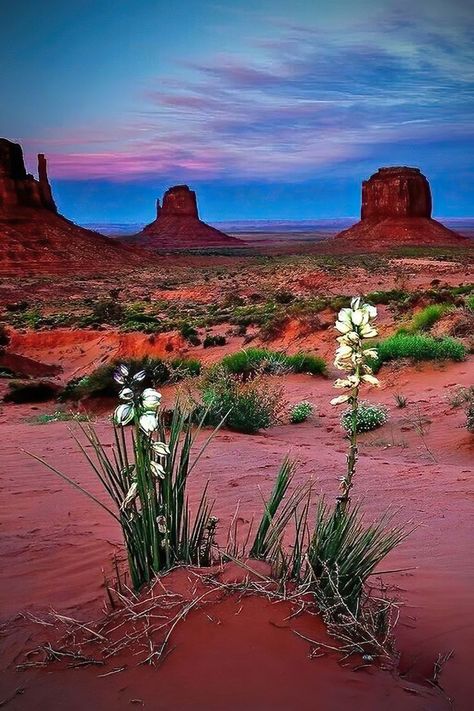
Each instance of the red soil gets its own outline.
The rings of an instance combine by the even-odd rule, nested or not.
[[[67,329],[56,329],[51,331],[29,332],[11,331],[11,339],[8,350],[9,355],[4,356],[2,362],[8,366],[8,357],[13,358],[11,354],[25,356],[39,364],[57,366],[61,372],[61,380],[66,380],[86,374],[103,364],[122,358],[141,358],[145,356],[168,358],[176,357],[186,349],[186,342],[178,333],[172,333],[149,335],[137,332],[124,333],[119,331],[97,331],[82,329],[73,330]]]
[[[268,709],[341,709],[349,705],[367,709],[449,709],[449,703],[440,691],[426,684],[438,655],[455,650],[439,681],[458,711],[469,710],[473,687],[470,669],[474,580],[472,552],[473,440],[463,426],[463,411],[450,408],[449,399],[458,386],[473,383],[473,358],[462,364],[382,370],[383,389],[369,394],[369,398],[389,405],[391,418],[381,430],[363,435],[357,489],[369,518],[380,514],[390,503],[402,507],[396,518],[422,523],[383,565],[384,570],[411,569],[383,575],[404,604],[396,634],[401,656],[402,677],[375,669],[353,671],[356,661],[341,666],[334,655],[308,660],[309,645],[289,630],[296,628],[312,639],[321,639],[324,633],[317,618],[306,615],[289,620],[290,604],[270,604],[267,600],[227,598],[190,613],[188,620],[177,627],[171,641],[172,652],[157,669],[136,666],[135,658],[111,659],[105,668],[70,670],[53,665],[44,670],[14,671],[24,652],[48,634],[28,621],[14,617],[24,609],[45,610],[50,606],[85,622],[99,615],[104,595],[101,567],[111,574],[111,555],[120,543],[120,531],[96,505],[19,450],[24,447],[56,465],[100,497],[101,489],[82,459],[63,422],[39,427],[24,422],[32,407],[5,405],[0,412],[3,440],[1,517],[3,533],[0,573],[0,608],[7,621],[1,699],[15,698],[7,704],[12,709],[130,708],[131,703],[152,708]],[[289,451],[300,461],[297,482],[313,477],[316,493],[335,494],[339,474],[344,470],[345,444],[338,422],[340,412],[328,404],[333,392],[331,381],[307,376],[285,378],[288,401],[309,399],[319,406],[316,417],[300,426],[283,425],[253,437],[227,432],[219,433],[193,474],[190,493],[194,506],[204,482],[209,478],[223,535],[239,500],[243,533],[247,521],[261,513],[259,486],[266,495],[283,456]],[[407,409],[395,409],[393,393],[402,392],[409,402]],[[112,441],[107,422],[96,425],[106,441]],[[127,670],[105,677],[98,676],[126,664]],[[425,420],[423,437],[417,430],[420,417]],[[169,587],[183,584],[171,579]]]

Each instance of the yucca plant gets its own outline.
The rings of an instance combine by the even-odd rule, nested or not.
[[[331,401],[335,406],[346,402],[351,406],[346,418],[351,426],[345,474],[341,478],[341,494],[332,507],[323,498],[318,502],[314,527],[310,529],[311,486],[303,487],[284,503],[284,498],[294,473],[288,469],[288,461],[284,462],[267,503],[251,552],[256,557],[265,557],[278,567],[280,577],[291,578],[297,583],[304,584],[304,590],[312,592],[325,621],[339,634],[341,625],[345,625],[345,638],[361,636],[378,650],[386,649],[376,641],[380,631],[386,632],[386,605],[372,601],[374,609],[368,615],[366,585],[369,576],[386,555],[408,535],[409,529],[405,526],[390,527],[391,514],[386,514],[375,523],[367,525],[364,521],[359,504],[352,505],[350,493],[354,484],[358,457],[356,424],[360,408],[360,389],[365,384],[378,385],[378,381],[373,375],[366,359],[376,357],[377,351],[363,349],[364,341],[377,335],[374,323],[377,314],[376,309],[359,298],[351,300],[351,307],[340,310],[336,324],[339,346],[336,352],[335,366],[344,371],[344,378],[336,380],[335,386],[346,392]],[[283,554],[281,544],[285,528],[291,519],[294,524],[294,541],[289,553]],[[343,621],[352,618],[349,626]]]
[[[264,511],[254,540],[249,555],[254,558],[271,558],[275,547],[280,542],[285,529],[300,499],[300,495],[297,491],[290,497],[280,511],[280,507],[293,478],[295,467],[295,462],[286,457],[283,462],[277,475],[276,480],[268,501],[264,502]]]
[[[94,456],[90,455],[80,440],[75,437],[78,446],[102,484],[112,502],[112,506],[106,505],[67,476],[41,458],[32,456],[99,504],[121,525],[127,550],[129,567],[133,588],[138,589],[156,575],[179,563],[210,565],[217,520],[212,515],[212,506],[207,497],[207,484],[204,488],[194,518],[190,512],[186,490],[188,478],[214,433],[209,436],[195,456],[192,451],[201,426],[192,429],[191,415],[183,411],[178,402],[174,410],[170,426],[166,429],[159,411],[161,394],[150,388],[141,391],[140,384],[144,377],[143,370],[131,377],[127,367],[121,365],[114,376],[122,387],[119,396],[124,402],[116,408],[114,415],[114,446],[111,450],[103,445],[92,425],[82,425],[81,429],[87,442],[92,446]],[[129,424],[131,433],[124,431]]]
[[[357,617],[364,585],[371,574],[384,557],[408,535],[408,530],[402,526],[388,528],[391,517],[388,513],[378,521],[368,526],[364,523],[359,504],[345,509],[330,506],[322,499],[317,506],[315,526],[307,553],[307,562],[315,582],[314,589],[315,596],[320,607],[324,611],[331,610],[333,615],[348,611]]]

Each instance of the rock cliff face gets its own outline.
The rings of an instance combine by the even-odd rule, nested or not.
[[[391,246],[408,245],[448,245],[465,243],[467,239],[431,218],[432,210],[432,202],[430,186],[427,179],[418,168],[406,167],[382,167],[366,181],[362,182],[362,196],[361,221],[334,237],[341,244],[345,241],[356,247],[373,249],[385,249]]]
[[[38,154],[38,169],[39,179],[37,180],[30,174],[26,172],[21,146],[6,139],[0,139],[0,210],[12,213],[21,208],[42,208],[56,213],[56,209],[47,175],[47,167],[46,160],[43,154]]]
[[[361,219],[378,218],[383,219],[389,217],[414,217],[431,218],[432,203],[430,187],[428,181],[418,168],[400,167],[390,167],[380,169],[366,181],[362,182],[362,200]]]
[[[6,139],[0,139],[0,273],[23,274],[93,271],[106,271],[141,264],[143,258],[139,250],[126,248],[116,241],[77,226],[58,214],[48,179],[46,159],[43,154],[38,154],[38,180],[26,172],[21,146]]]
[[[199,219],[197,206],[196,193],[190,189],[187,185],[179,185],[169,188],[164,194],[162,206],[160,212],[160,216],[189,217]]]
[[[182,248],[240,246],[242,242],[208,225],[199,219],[196,195],[187,185],[178,185],[168,189],[164,195],[162,205],[157,199],[157,216],[155,220],[144,228],[141,232],[125,240],[150,248]]]

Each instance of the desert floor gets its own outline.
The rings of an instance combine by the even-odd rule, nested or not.
[[[170,640],[169,653],[157,666],[137,666],[137,658],[123,650],[101,667],[68,668],[67,660],[19,671],[16,666],[38,658],[26,654],[57,633],[39,623],[51,609],[86,624],[102,615],[106,597],[103,577],[113,578],[113,555],[121,555],[121,532],[102,509],[24,453],[23,449],[42,457],[101,498],[101,489],[68,431],[75,423],[59,422],[35,424],[37,414],[55,412],[56,403],[0,404],[2,447],[0,471],[2,668],[0,704],[9,709],[59,710],[151,708],[156,709],[342,709],[349,704],[364,709],[469,710],[474,687],[471,670],[474,607],[473,508],[474,439],[464,426],[464,412],[449,403],[457,388],[474,383],[474,355],[461,363],[388,364],[380,370],[381,388],[367,393],[367,399],[387,405],[391,418],[381,429],[362,435],[356,493],[369,521],[391,506],[397,521],[413,521],[417,528],[387,559],[379,575],[401,606],[395,636],[400,658],[397,670],[385,670],[330,651],[320,656],[311,653],[315,645],[296,634],[330,643],[319,617],[306,613],[293,617],[295,605],[254,596],[212,594],[177,625]],[[333,312],[322,307],[316,323],[295,315],[265,337],[251,324],[244,335],[225,320],[202,329],[227,336],[227,345],[208,349],[188,344],[176,330],[159,334],[127,333],[115,326],[48,325],[46,317],[66,311],[79,319],[93,303],[119,287],[122,301],[168,304],[204,319],[209,303],[233,307],[230,293],[248,304],[256,291],[262,298],[285,289],[303,299],[392,290],[419,292],[474,282],[472,257],[437,254],[333,261],[310,257],[208,257],[164,258],[162,270],[101,277],[5,278],[0,286],[0,298],[12,336],[2,363],[63,384],[108,361],[130,356],[180,354],[213,362],[248,343],[295,352],[302,349],[324,356],[330,364],[334,347]],[[261,493],[268,494],[281,461],[287,453],[299,461],[295,484],[313,479],[315,500],[320,493],[333,497],[345,465],[346,445],[339,422],[340,412],[330,405],[336,372],[330,366],[328,376],[288,375],[279,379],[289,404],[308,399],[316,405],[316,413],[302,425],[281,424],[253,437],[225,430],[218,433],[194,472],[190,485],[191,505],[208,479],[223,538],[238,504],[242,536],[252,517],[261,515]],[[204,588],[195,570],[180,570],[163,579],[163,590],[185,596]],[[47,322],[33,329],[10,318],[7,306],[24,298]],[[93,414],[100,436],[111,442],[108,418],[113,400],[82,404]],[[403,311],[379,305],[381,335],[389,334],[407,317]],[[240,579],[243,571],[232,565],[214,572],[220,580]],[[435,663],[452,652],[434,685]],[[443,334],[453,325],[449,313],[435,328]],[[407,408],[397,409],[393,395],[400,393],[407,398]],[[173,401],[174,387],[163,387],[165,403]],[[1,393],[6,392],[7,380],[0,380]]]

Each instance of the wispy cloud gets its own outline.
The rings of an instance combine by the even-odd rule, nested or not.
[[[451,17],[447,8],[443,23],[441,6],[433,5],[431,15],[416,17],[398,9],[376,15],[370,22],[354,22],[350,29],[328,31],[281,22],[258,45],[258,51],[214,56],[207,61],[179,66],[179,73],[168,82],[159,79],[140,96],[141,109],[130,116],[126,125],[115,126],[109,133],[102,128],[59,139],[59,143],[48,145],[53,175],[64,178],[104,178],[129,181],[155,175],[168,175],[180,180],[209,178],[278,180],[283,179],[302,180],[321,171],[361,160],[384,144],[413,146],[415,163],[420,163],[415,151],[421,146],[441,140],[473,140],[474,62],[473,25],[458,2]]]

